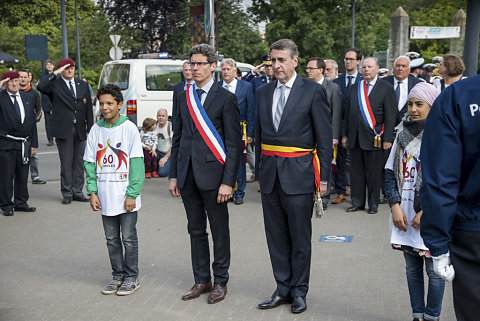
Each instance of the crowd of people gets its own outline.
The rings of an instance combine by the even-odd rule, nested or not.
[[[208,292],[208,303],[213,304],[223,300],[227,293],[230,247],[228,203],[244,204],[246,182],[259,181],[266,236],[275,283],[272,296],[258,305],[258,309],[271,309],[283,304],[291,304],[292,314],[306,311],[311,258],[312,210],[317,201],[327,211],[329,204],[341,204],[351,195],[351,204],[346,211],[376,214],[380,203],[388,203],[391,209],[391,247],[403,252],[413,320],[436,320],[440,318],[445,282],[453,280],[455,310],[458,320],[474,320],[479,311],[480,259],[478,244],[480,228],[480,191],[475,182],[479,169],[479,75],[462,80],[465,67],[460,57],[448,54],[428,65],[415,51],[396,57],[391,75],[379,66],[377,57],[364,57],[358,48],[346,48],[343,57],[345,72],[339,75],[337,61],[313,57],[308,60],[305,79],[296,73],[300,57],[296,44],[290,39],[280,39],[271,45],[269,52],[252,71],[242,76],[232,58],[223,59],[219,62],[223,81],[215,82],[212,76],[219,59],[211,45],[202,44],[193,47],[183,67],[183,81],[174,87],[171,122],[166,109],[160,108],[155,118],[146,118],[140,131],[120,113],[123,102],[121,89],[114,85],[102,85],[94,96],[87,82],[74,77],[75,63],[70,59],[62,59],[55,68],[53,61],[47,60],[38,85],[32,83],[30,71],[4,72],[0,94],[0,163],[4,169],[1,173],[0,206],[4,215],[11,216],[17,211],[35,212],[28,202],[27,176],[30,169],[32,184],[45,184],[38,174],[38,141],[36,124],[44,114],[49,147],[56,143],[60,157],[62,203],[67,205],[74,201],[89,202],[94,211],[101,211],[113,277],[102,293],[128,295],[139,289],[138,271],[137,212],[141,207],[141,191],[144,179],[168,176],[170,195],[182,198],[188,222],[194,285],[182,295],[182,300],[192,300]],[[103,119],[93,124],[92,102],[98,100]],[[210,264],[207,218],[212,232],[214,261]],[[428,275],[428,291],[425,304],[423,265]],[[247,180],[247,163],[252,173]],[[85,179],[88,197],[83,194]]]

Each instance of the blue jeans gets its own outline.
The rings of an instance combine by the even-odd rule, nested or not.
[[[164,177],[168,176],[170,168],[170,158],[168,158],[168,159],[164,166],[162,167],[157,166],[157,172],[160,177]],[[157,164],[160,159],[166,155],[166,153],[159,152],[157,149]]]
[[[234,199],[239,198],[243,199],[245,194],[246,180],[246,163],[243,162],[243,153],[240,159],[240,164],[238,169],[237,178],[236,183],[237,181],[237,190],[234,192],[233,197]]]
[[[414,318],[423,318],[426,320],[437,320],[440,316],[445,284],[445,281],[435,274],[433,267],[433,260],[430,258],[426,258],[419,256],[415,256],[404,252],[406,267],[407,282],[409,291],[411,305]],[[423,264],[424,260],[429,281],[428,284],[427,304],[425,307],[424,298],[424,281]]]
[[[124,213],[116,216],[106,216],[102,215],[102,220],[107,242],[107,247],[111,264],[113,276],[130,277],[137,277],[139,273],[138,266],[138,242],[136,226],[137,220],[137,212],[132,212],[128,213]],[[123,255],[123,249],[125,253]]]

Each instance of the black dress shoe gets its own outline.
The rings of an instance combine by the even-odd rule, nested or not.
[[[292,301],[291,297],[287,297],[281,296],[274,294],[271,298],[259,304],[258,307],[260,309],[270,309],[275,308],[283,304],[288,304],[292,302]]]
[[[379,211],[378,210],[377,208],[373,208],[368,210],[368,214],[375,214]]]
[[[350,207],[345,211],[348,212],[353,212],[361,210],[364,210],[364,207],[350,206],[352,207]]]
[[[304,312],[307,308],[306,301],[306,297],[296,296],[298,297],[293,297],[291,309],[292,313],[294,313],[296,314]]]
[[[62,204],[71,204],[72,200],[72,198],[70,197],[64,197],[62,201]]]
[[[85,202],[89,202],[89,198],[83,195],[79,195],[81,196],[74,196],[73,199],[74,201]]]
[[[9,209],[7,210],[3,210],[3,215],[6,216],[12,216],[14,215],[14,211],[13,209]]]
[[[46,181],[43,180],[39,178],[34,180],[33,179],[32,184],[46,184]]]
[[[234,203],[235,205],[239,205],[243,204],[243,198],[236,198],[234,199]]]
[[[37,208],[33,207],[27,205],[25,206],[19,207],[15,207],[15,211],[20,212],[35,212]]]

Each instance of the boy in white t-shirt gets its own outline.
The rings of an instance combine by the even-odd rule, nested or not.
[[[130,295],[140,287],[138,279],[138,241],[136,228],[137,212],[141,206],[140,194],[145,177],[142,145],[137,127],[126,117],[119,114],[124,100],[119,86],[108,84],[98,88],[97,97],[103,117],[91,129],[88,136],[84,157],[84,166],[86,174],[87,192],[90,197],[90,205],[94,211],[101,211],[103,223],[112,270],[113,280],[103,289],[102,294]]]

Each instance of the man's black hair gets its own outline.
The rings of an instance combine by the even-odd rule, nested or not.
[[[123,96],[120,87],[116,85],[112,84],[105,84],[100,87],[97,91],[97,95],[96,96],[99,100],[101,95],[109,94],[113,96],[115,101],[118,103],[123,102]]]

